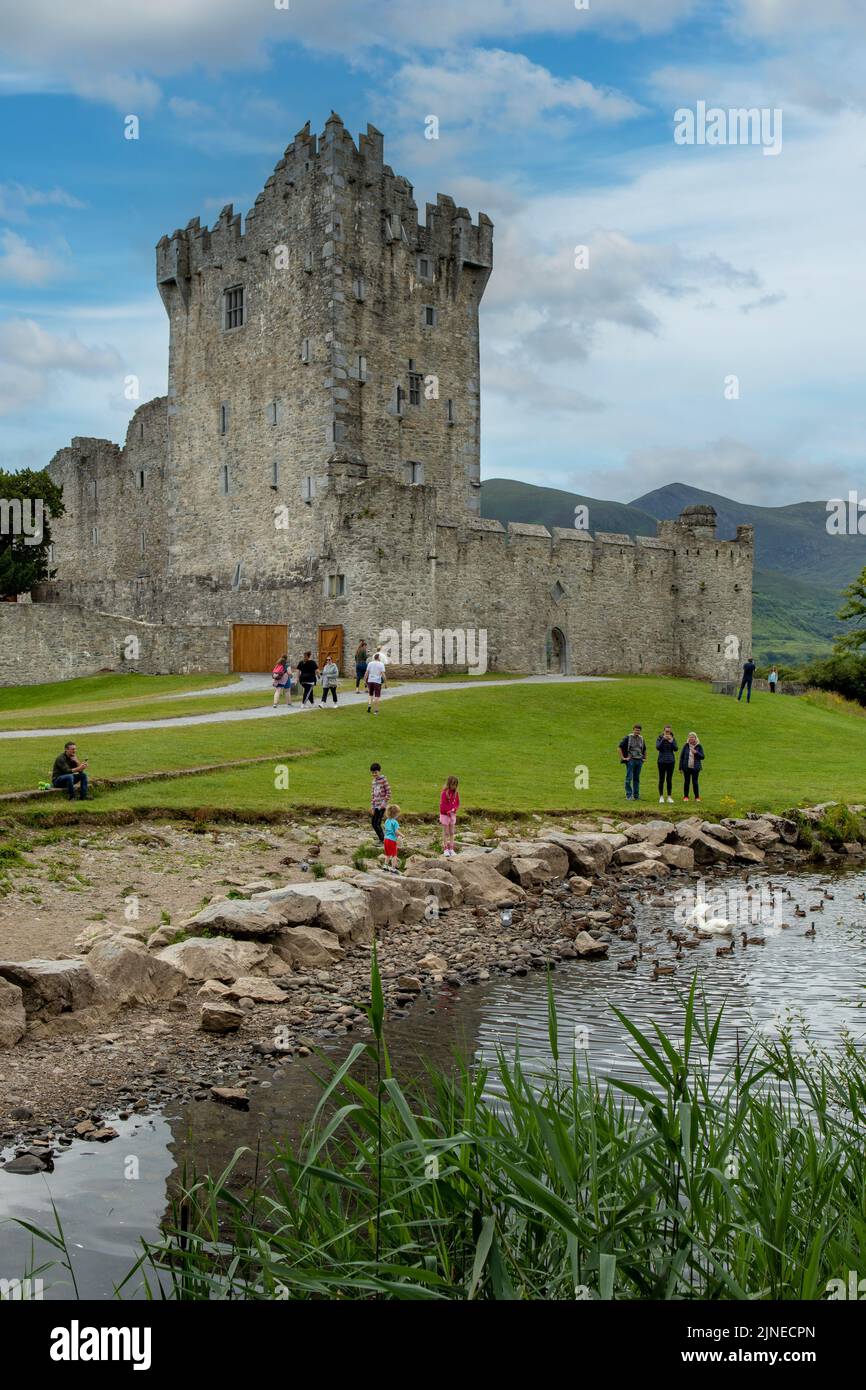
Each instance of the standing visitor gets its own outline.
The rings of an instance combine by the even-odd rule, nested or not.
[[[778,673],[775,664],[771,669],[768,678],[768,684],[770,692],[773,696],[775,694],[778,680]]]
[[[366,641],[362,639],[357,648],[355,655],[356,693],[358,693],[362,684],[365,680],[368,663],[368,654]]]
[[[738,695],[738,701],[742,699],[743,690],[746,689],[747,693],[747,703],[749,703],[751,698],[752,686],[756,665],[752,657],[749,657],[744,664],[741,683]]]
[[[339,669],[333,657],[329,657],[322,671],[322,695],[321,706],[324,707],[327,703],[328,691],[333,695],[333,705],[337,706],[337,688],[339,673]]]
[[[625,780],[625,788],[627,800],[639,800],[640,778],[643,764],[646,758],[646,745],[642,735],[642,726],[635,723],[632,733],[624,737],[619,744],[620,761],[626,765]]]
[[[383,844],[386,862],[385,866],[388,871],[396,873],[398,869],[397,859],[398,853],[398,843],[401,837],[398,817],[401,809],[396,805],[390,805],[388,809],[388,817],[384,823],[384,835]]]
[[[371,711],[377,715],[381,696],[382,686],[385,675],[385,668],[378,650],[372,660],[368,662],[365,678],[368,691],[368,715]]]
[[[687,802],[689,798],[690,784],[693,789],[695,802],[700,802],[699,783],[699,777],[705,754],[695,732],[689,732],[686,743],[681,750],[679,765],[684,777],[684,791],[683,800]]]
[[[318,668],[318,664],[312,657],[310,651],[306,651],[303,658],[298,664],[298,677],[303,692],[302,707],[309,705],[311,709],[314,705],[314,694]]]
[[[665,799],[664,791],[666,786],[668,803],[673,803],[672,792],[672,782],[675,765],[675,755],[678,749],[678,745],[671,726],[667,724],[655,742],[658,754],[658,780],[659,804],[664,803]]]
[[[456,776],[449,776],[440,796],[440,823],[443,828],[443,853],[445,857],[453,857],[455,852],[455,840],[456,818],[460,803],[458,788],[458,780]]]
[[[382,824],[391,794],[391,788],[381,769],[381,765],[377,762],[370,764],[370,771],[372,775],[371,796],[371,821],[373,829],[380,842],[384,841],[384,834],[382,828]]]
[[[274,689],[273,707],[278,706],[282,693],[286,691],[287,704],[291,702],[291,692],[292,676],[287,654],[283,654],[273,669],[272,678]]]

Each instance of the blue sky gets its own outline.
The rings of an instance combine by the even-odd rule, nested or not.
[[[0,433],[3,466],[41,466],[75,434],[122,439],[134,402],[123,396],[126,376],[138,376],[142,401],[166,390],[167,326],[152,274],[155,242],[196,215],[211,223],[227,201],[245,213],[295,132],[309,119],[319,131],[334,107],[355,135],[371,121],[385,132],[387,161],[414,183],[419,204],[443,191],[495,221],[495,269],[482,308],[482,475],[507,476],[626,501],[674,479],[768,505],[864,491],[863,307],[866,138],[861,75],[866,47],[866,6],[846,0],[592,0],[580,11],[571,0],[443,0],[414,7],[397,0],[262,0],[157,0],[131,7],[114,0],[0,0]],[[676,145],[673,113],[701,102],[722,108],[755,107],[782,111],[782,149],[773,157],[752,145]],[[124,140],[124,117],[139,117],[140,139]],[[428,114],[439,118],[439,140],[423,138]],[[589,246],[589,267],[574,267],[577,245]],[[731,375],[739,380],[738,399],[724,389]]]

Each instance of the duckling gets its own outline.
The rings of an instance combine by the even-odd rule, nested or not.
[[[617,967],[618,971],[636,970],[638,961],[638,956],[632,956],[634,957],[619,961]]]
[[[803,918],[807,916],[807,914],[805,910],[798,906],[795,906],[794,911],[795,916]]]
[[[727,946],[718,946],[716,949],[716,956],[727,956],[732,954],[734,950],[734,943],[732,939]]]
[[[750,938],[744,930],[741,934],[743,948],[745,948],[749,945],[766,945],[765,938],[756,936]]]
[[[816,927],[814,921],[810,928],[806,930],[803,934],[805,937],[814,938],[816,935]]]
[[[660,966],[658,961],[654,961],[653,971],[650,978],[655,981],[664,975],[672,975],[676,973],[676,965],[670,965]]]

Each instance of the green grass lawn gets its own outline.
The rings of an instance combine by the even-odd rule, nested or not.
[[[521,686],[423,694],[384,701],[379,717],[367,716],[365,707],[311,712],[286,718],[133,733],[81,735],[76,742],[97,784],[97,796],[88,809],[94,813],[130,807],[302,813],[322,806],[355,811],[367,807],[370,761],[381,761],[404,813],[437,815],[439,790],[449,773],[459,776],[464,811],[517,812],[627,810],[616,745],[636,720],[642,722],[650,749],[640,810],[657,810],[654,738],[665,722],[671,722],[680,742],[695,728],[706,750],[702,810],[708,815],[752,809],[784,809],[801,801],[866,799],[862,722],[847,712],[784,696],[756,695],[751,705],[716,695],[703,683],[661,678],[631,678],[597,684]],[[290,764],[288,791],[275,790],[273,768],[267,764],[99,793],[98,779],[272,754],[275,760],[297,749],[307,753]],[[27,789],[49,774],[58,739],[4,740],[0,753],[2,790]],[[21,807],[24,814],[55,814],[60,803],[55,797]],[[588,768],[589,787],[575,789],[575,769]],[[686,812],[680,800],[666,811]],[[0,815],[16,814],[14,807],[2,806]]]
[[[68,719],[78,725],[116,720],[172,716],[177,714],[198,712],[210,708],[210,699],[227,701],[240,700],[241,696],[207,697],[200,699],[168,700],[164,697],[230,685],[237,680],[237,676],[221,674],[150,676],[104,674],[62,682],[0,688],[0,730],[29,729],[58,726]],[[261,703],[262,695],[243,697]],[[247,707],[237,704],[225,703],[226,708]]]
[[[260,708],[273,704],[272,688],[253,691],[242,689],[222,695],[186,695],[186,691],[195,691],[231,685],[238,679],[234,676],[218,675],[150,677],[103,675],[65,683],[25,688],[35,692],[33,701],[24,702],[21,686],[0,691],[0,731],[55,729],[68,722],[73,731],[104,723],[178,718],[182,716],[231,710]],[[520,676],[508,672],[483,675],[450,674],[426,678],[434,682],[464,681],[519,680]],[[339,693],[354,691],[354,680],[340,680]],[[397,689],[403,682],[391,681],[387,688]],[[294,702],[300,702],[300,693],[295,693]],[[182,700],[167,697],[185,694]]]

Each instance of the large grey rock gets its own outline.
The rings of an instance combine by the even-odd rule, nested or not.
[[[114,936],[97,942],[90,951],[88,964],[109,986],[113,1004],[150,1004],[174,998],[187,986],[187,976],[173,964],[149,952],[145,946],[133,938]]]
[[[695,858],[693,850],[685,844],[673,843],[660,846],[661,860],[672,868],[688,871],[694,870]]]
[[[647,842],[643,842],[624,846],[616,850],[613,855],[613,863],[619,866],[624,866],[636,864],[650,860],[657,860],[661,858],[660,850]]]
[[[256,902],[269,903],[278,910],[280,920],[283,925],[300,925],[311,921],[315,916],[320,898],[316,882],[309,884],[287,885],[281,888],[271,888],[264,892],[254,894],[251,901]]]
[[[224,899],[210,903],[192,918],[182,923],[180,929],[187,934],[199,936],[207,932],[217,932],[222,935],[244,939],[254,939],[272,935],[281,930],[287,919],[279,905],[268,900]],[[305,899],[304,904],[309,916],[314,915],[314,906]]]
[[[549,831],[545,830],[542,834],[544,839],[562,848],[568,856],[570,869],[584,876],[590,877],[601,874],[606,870],[616,850],[627,844],[626,835],[616,833],[588,832],[570,835],[556,830]]]
[[[94,923],[84,928],[76,937],[73,944],[77,954],[84,955],[88,953],[97,942],[111,939],[116,933],[117,929],[108,923]]]
[[[109,991],[82,959],[47,960],[37,959],[21,962],[0,962],[0,977],[20,987],[28,1021],[100,1006],[110,1002]]]
[[[704,820],[700,825],[700,829],[703,833],[720,842],[734,847],[738,841],[738,836],[734,830],[727,826],[717,823],[712,823]]]
[[[241,975],[248,975],[257,969],[265,970],[272,956],[270,947],[256,942],[235,940],[227,937],[203,938],[192,937],[164,948],[158,954],[158,958],[179,969],[189,981],[200,982],[215,979],[230,983]]]
[[[670,867],[660,858],[644,859],[639,862],[624,866],[621,871],[622,877],[628,879],[639,879],[665,877],[670,874]]]
[[[26,1030],[26,1017],[23,1000],[23,994],[20,987],[0,977],[0,1048],[13,1046],[23,1037]]]
[[[341,942],[348,941],[366,943],[373,941],[373,917],[367,894],[353,884],[342,882],[320,880],[315,886],[320,901],[313,924],[335,934]]]
[[[675,825],[669,821],[658,820],[630,826],[623,832],[631,843],[646,843],[658,847],[667,842],[675,833]]]
[[[503,845],[492,847],[470,844],[460,844],[456,858],[466,862],[472,860],[483,860],[488,868],[495,870],[504,877],[509,877],[511,872],[511,855]]]
[[[320,927],[300,926],[286,929],[273,939],[273,948],[277,956],[284,962],[304,968],[330,968],[343,956],[343,949],[337,935]]]
[[[716,840],[709,836],[692,822],[681,822],[677,829],[678,839],[693,851],[695,864],[702,865],[720,862],[733,863],[735,858],[734,848]]]
[[[503,847],[511,855],[511,867],[510,876],[524,888],[533,888],[554,880],[560,880],[566,877],[569,867],[568,855],[560,846],[548,841],[504,842]]]
[[[491,861],[481,856],[465,857],[460,855],[448,861],[450,873],[460,882],[464,902],[470,906],[495,907],[508,904],[512,905],[524,900],[525,894],[523,889],[502,875],[493,865]],[[511,864],[510,856],[506,856],[505,863]]]

